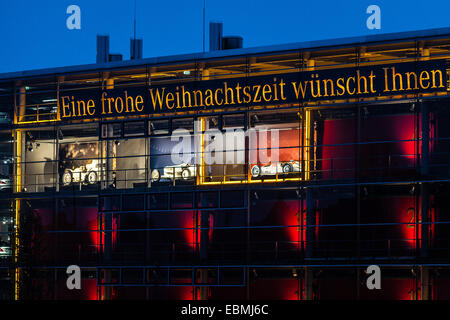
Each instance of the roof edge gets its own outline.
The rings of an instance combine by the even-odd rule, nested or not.
[[[222,58],[229,58],[246,55],[259,55],[290,51],[295,51],[312,49],[316,50],[320,49],[344,47],[366,44],[373,44],[387,42],[398,42],[410,40],[422,40],[450,36],[450,27],[440,28],[382,34],[337,38],[282,44],[215,51],[200,53],[193,53],[145,58],[137,60],[128,60],[98,64],[97,63],[69,66],[39,69],[0,73],[0,81],[8,81],[45,76],[55,76],[70,73],[80,73],[96,71],[100,72],[139,66],[174,64],[192,61],[208,60]]]

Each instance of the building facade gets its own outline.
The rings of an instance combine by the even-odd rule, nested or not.
[[[424,31],[212,52],[15,73],[0,74],[1,143],[0,200],[0,299],[192,299],[196,300],[253,299],[309,300],[316,299],[450,299],[450,262],[450,109],[449,84],[450,28]],[[77,264],[82,270],[81,290],[68,290],[66,267]],[[381,270],[381,290],[369,290],[366,285],[368,265],[378,265]]]

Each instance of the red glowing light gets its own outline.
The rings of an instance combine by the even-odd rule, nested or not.
[[[291,242],[299,249],[302,247],[302,241],[306,241],[306,228],[304,227],[306,224],[306,212],[304,208],[302,213],[300,207],[299,201],[285,201],[281,206],[282,216],[281,214],[282,222],[281,220],[282,225],[288,225],[291,227],[286,227],[285,231],[287,234],[288,240]],[[302,215],[303,217],[303,223],[302,220]]]
[[[274,150],[278,153],[278,161],[282,161],[301,160],[299,147],[300,143],[300,137],[301,131],[297,128],[290,128],[287,130],[282,129],[278,131],[278,139],[275,139],[279,146],[273,146],[276,149],[272,149],[272,140],[274,133],[269,130],[268,129],[267,134],[262,133],[255,136],[256,139],[251,139],[250,151],[251,149],[250,157],[254,163],[258,163],[260,165],[267,165],[274,161],[275,155]]]
[[[251,299],[266,300],[302,300],[304,297],[304,282],[298,279],[293,278],[291,279],[256,279],[251,287]]]
[[[421,231],[421,224],[420,209],[416,205],[416,199],[412,196],[405,197],[390,197],[383,200],[384,205],[382,207],[389,211],[389,217],[393,218],[393,222],[399,223],[399,236],[392,235],[391,245],[395,246],[399,245],[402,247],[416,248],[416,244],[420,247]]]
[[[197,231],[200,226],[200,221],[197,221],[200,219],[197,219],[195,211],[187,211],[180,215],[181,224],[183,228],[184,242],[190,246],[193,249],[200,240],[200,235]]]

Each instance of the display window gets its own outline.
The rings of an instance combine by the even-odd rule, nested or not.
[[[304,131],[301,122],[300,113],[295,111],[280,113],[255,113],[250,116],[250,122],[251,128],[249,142],[249,163],[250,179],[253,181],[272,179],[276,180],[297,177],[297,178],[304,177],[304,161],[302,152],[304,141]]]
[[[101,179],[102,169],[101,162],[99,159],[99,147],[97,142],[81,142],[77,143],[63,143],[59,144],[59,164],[62,186],[65,187],[77,184],[82,185],[93,185],[98,183]]]
[[[417,175],[419,171],[418,162],[422,159],[428,159],[428,171],[430,175],[447,174],[442,172],[448,159],[446,149],[448,142],[447,126],[443,125],[448,113],[440,104],[432,101],[426,103],[405,101],[396,103],[380,103],[288,109],[280,111],[255,111],[206,115],[190,117],[161,118],[104,123],[86,123],[74,125],[44,127],[17,130],[16,135],[20,140],[20,148],[16,148],[20,173],[14,181],[8,181],[7,174],[14,170],[11,159],[5,158],[0,173],[0,191],[16,184],[19,192],[41,192],[67,190],[72,188],[130,189],[169,185],[175,186],[282,182],[307,180],[368,179],[375,177],[401,178]],[[423,139],[427,140],[428,150],[422,150]],[[418,112],[427,107],[427,113]]]
[[[181,129],[181,131],[176,131],[170,136],[150,137],[150,177],[151,185],[190,185],[196,183],[197,172],[196,155],[195,151],[194,138],[188,131]]]
[[[147,157],[148,151],[148,140],[145,138],[135,138],[131,139],[124,138],[126,139],[104,140],[102,143],[106,173],[106,180],[104,186],[111,189],[126,189],[144,187],[144,188],[148,186],[147,172],[148,172],[148,162]]]
[[[58,149],[55,129],[50,127],[37,130],[32,130],[22,131],[18,133],[20,135],[23,142],[19,151],[20,157],[20,167],[22,171],[20,185],[20,191],[25,192],[41,192],[55,190],[58,183],[58,165],[57,161],[58,153]]]
[[[101,158],[97,127],[94,123],[89,125],[60,127],[57,131],[58,155],[58,173],[61,189],[76,188],[81,190],[87,188],[97,188],[104,179],[105,169],[104,163]]]
[[[356,115],[356,109],[353,107],[341,108],[325,108],[316,110],[312,113],[313,123],[313,132],[310,134],[317,139],[314,147],[311,151],[315,152],[315,158],[311,169],[314,173],[315,179],[347,179],[354,178],[355,174],[355,166],[356,126],[357,122]]]
[[[385,104],[363,107],[361,117],[361,147],[360,145],[361,170],[360,174],[365,177],[400,177],[415,176],[417,163],[420,153],[421,117],[417,112],[420,106],[415,103],[404,103],[402,104]],[[430,126],[430,121],[428,120],[427,126]]]
[[[0,203],[0,265],[3,263],[7,263],[10,258],[12,257],[13,253],[13,249],[10,244],[13,237],[13,232],[14,220],[12,217],[12,210],[10,201],[6,200],[2,200]]]

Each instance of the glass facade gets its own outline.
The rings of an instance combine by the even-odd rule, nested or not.
[[[159,65],[140,65],[121,69],[5,80],[0,83],[0,117],[4,125],[0,131],[0,298],[5,299],[225,299],[231,297],[241,299],[450,299],[449,215],[447,200],[450,193],[450,172],[448,72],[443,77],[446,87],[438,92],[397,93],[360,97],[331,97],[326,99],[265,104],[247,103],[213,109],[178,110],[126,116],[118,115],[66,120],[62,115],[61,97],[120,89],[131,91],[135,88],[176,85],[180,87],[187,83],[264,76],[279,78],[287,74],[310,72],[339,73],[340,69],[390,65],[407,62],[450,61],[450,38],[435,39],[324,49],[299,50]],[[383,272],[382,293],[368,290],[364,284],[365,270],[371,264],[381,265]],[[82,290],[67,290],[65,267],[73,264],[82,266]],[[406,86],[413,78],[393,76],[394,84]],[[416,81],[433,81],[420,76]],[[355,91],[360,80],[354,78]]]

